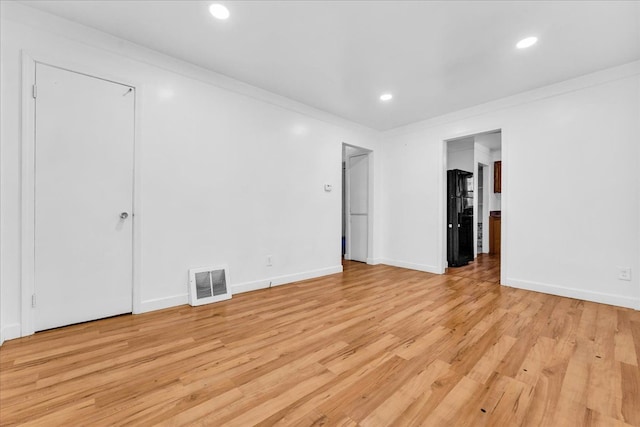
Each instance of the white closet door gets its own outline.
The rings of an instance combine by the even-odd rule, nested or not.
[[[133,195],[134,113],[135,91],[127,86],[38,63],[36,67],[35,213],[35,331],[42,330],[124,313],[132,312],[132,201]]]
[[[350,237],[349,241],[350,247],[350,259],[363,262],[367,262],[368,243],[368,154],[349,157],[349,199]]]

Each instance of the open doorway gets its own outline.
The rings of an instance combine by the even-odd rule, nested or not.
[[[476,254],[485,253],[485,229],[488,225],[485,219],[486,207],[484,203],[486,198],[484,194],[485,187],[484,186],[487,181],[484,175],[485,169],[489,166],[479,162],[477,165],[477,185],[478,191],[477,195],[478,199],[477,208],[477,227],[476,250]]]
[[[342,227],[342,255],[345,260],[357,261],[366,263],[370,258],[369,251],[371,238],[370,233],[371,222],[370,201],[370,187],[371,151],[363,148],[343,144],[342,164],[343,168]]]
[[[447,274],[459,275],[485,281],[500,282],[501,236],[501,186],[502,132],[497,130],[445,141],[446,172],[445,185],[446,204],[445,202],[446,234],[444,252],[446,256],[445,265]]]

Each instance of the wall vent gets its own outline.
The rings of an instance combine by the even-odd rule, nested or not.
[[[228,270],[227,266],[217,266],[213,267],[207,267],[192,269],[189,270],[189,302],[191,306],[196,306],[226,300],[232,297],[230,290]]]

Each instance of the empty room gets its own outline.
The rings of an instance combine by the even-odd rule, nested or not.
[[[139,425],[272,426],[640,426],[640,1],[310,1],[0,0],[0,425],[85,426]]]

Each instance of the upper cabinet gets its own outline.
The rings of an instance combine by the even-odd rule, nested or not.
[[[494,193],[501,193],[502,174],[501,171],[501,161],[497,161],[495,162],[494,163]]]

